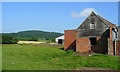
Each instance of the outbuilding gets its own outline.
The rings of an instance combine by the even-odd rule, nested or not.
[[[56,38],[55,37],[55,42],[59,44],[64,44],[64,35],[60,36]]]

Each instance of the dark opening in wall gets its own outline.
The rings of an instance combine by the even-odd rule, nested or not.
[[[97,45],[97,41],[96,38],[90,38],[90,44],[93,45]]]
[[[63,44],[63,40],[62,39],[58,39],[58,44]]]

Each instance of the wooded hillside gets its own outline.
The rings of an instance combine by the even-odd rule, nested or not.
[[[21,31],[17,33],[9,33],[9,35],[13,37],[18,39],[19,40],[35,40],[39,38],[40,39],[46,40],[50,40],[62,35],[64,35],[62,33],[52,32],[48,32],[36,30],[29,30],[27,31]]]

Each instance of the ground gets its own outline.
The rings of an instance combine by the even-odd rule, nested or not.
[[[2,50],[3,58],[2,56],[3,62],[3,70],[72,70],[92,70],[118,70],[118,57],[105,55],[99,54],[98,54],[91,56],[83,56],[77,55],[77,52],[69,51],[64,51],[62,46],[57,46],[45,45],[29,44],[3,44],[2,47],[3,47]]]
[[[35,44],[46,43],[44,42],[37,41],[39,42],[35,41],[18,41],[18,44]]]

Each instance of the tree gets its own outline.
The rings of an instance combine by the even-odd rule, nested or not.
[[[55,38],[50,40],[53,42],[55,42]]]
[[[19,41],[18,40],[7,34],[2,34],[2,44],[15,44]]]
[[[36,37],[30,37],[32,38],[28,40],[30,41],[38,41],[38,38]]]

